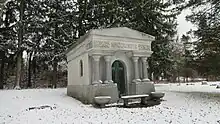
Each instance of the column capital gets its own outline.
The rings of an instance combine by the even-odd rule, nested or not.
[[[141,57],[141,60],[144,62],[146,62],[148,58],[146,57]]]
[[[132,60],[135,62],[137,62],[139,58],[138,56],[132,56]]]
[[[112,56],[108,55],[104,56],[105,61],[110,61]]]
[[[92,57],[94,60],[95,61],[99,61],[101,56],[102,55],[92,55]]]

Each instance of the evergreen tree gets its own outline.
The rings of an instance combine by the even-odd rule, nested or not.
[[[132,0],[110,1],[106,0],[102,1],[97,0],[89,1],[84,0],[84,1],[79,0],[78,3],[78,17],[79,23],[78,30],[80,36],[90,29],[96,28],[119,27],[119,26],[131,28],[145,33],[150,34],[156,37],[156,39],[152,44],[152,48],[153,52],[152,56],[149,60],[151,64],[150,70],[158,77],[163,72],[165,76],[169,76],[169,75],[173,61],[171,60],[170,45],[176,32],[175,27],[176,29],[176,21],[175,23],[176,16],[179,12],[169,8],[172,4],[170,1],[166,2],[154,0]]]
[[[10,46],[14,46],[14,53],[16,53],[17,59],[17,72],[16,85],[19,89],[21,69],[23,51],[26,51],[28,55],[28,80],[27,87],[31,87],[32,84],[31,79],[31,75],[36,72],[36,67],[41,65],[52,66],[53,68],[53,72],[52,81],[53,87],[56,87],[57,79],[57,67],[58,63],[65,60],[65,51],[69,45],[76,43],[76,39],[85,34],[89,29],[106,28],[124,26],[155,36],[156,40],[152,44],[153,53],[149,61],[151,64],[150,70],[159,77],[163,72],[167,78],[169,77],[171,72],[174,61],[171,55],[171,47],[170,45],[176,32],[176,16],[179,12],[172,8],[171,9],[172,4],[178,4],[182,2],[181,0],[170,1],[164,2],[165,1],[149,0],[106,0],[101,1],[99,0],[79,0],[75,1],[65,0],[35,0],[31,1],[23,0],[11,0],[6,2],[12,4],[8,7],[10,18],[11,21],[9,27],[14,26],[14,28],[10,28],[10,32],[4,33],[4,31],[1,32],[2,40],[3,41],[8,41],[7,44],[15,44]],[[5,47],[5,42],[0,43]],[[14,15],[18,13],[18,16]],[[8,35],[10,34],[16,34],[14,35]],[[6,35],[9,39],[7,40]]]
[[[172,67],[171,76],[172,74],[171,81],[174,82],[175,82],[177,78],[178,83],[179,81],[180,83],[180,76],[183,76],[181,75],[183,68],[184,70],[184,60],[185,62],[184,55],[184,46],[182,42],[180,42],[179,37],[177,37],[176,42],[171,43],[171,47],[172,51],[171,49],[172,55],[171,53],[172,59],[174,63]]]
[[[48,64],[52,66],[53,70],[52,83],[52,87],[56,88],[57,80],[57,74],[58,62],[66,60],[65,59],[65,51],[71,42],[73,42],[76,38],[75,16],[75,15],[74,11],[70,10],[76,5],[64,0],[53,0],[55,1],[48,0],[44,0],[42,3],[44,6],[45,15],[42,15],[47,19],[44,23],[43,40],[47,42],[42,42],[41,47],[39,52],[44,59]]]
[[[16,58],[17,56],[16,67],[16,80],[15,89],[20,89],[21,75],[22,65],[23,57],[22,59],[23,55],[23,48],[22,48],[24,36],[24,19],[23,21],[24,16],[25,4],[25,0],[17,0],[19,16],[19,21],[17,22],[18,28],[18,33],[17,31],[18,35],[17,33],[18,37],[17,50]]]
[[[0,28],[0,62],[1,60],[0,67],[0,89],[3,89],[3,86],[5,74],[5,66],[8,62],[9,65],[9,61],[14,61],[9,59],[8,58],[8,57],[14,54],[16,46],[15,47],[16,41],[16,27],[15,23],[17,22],[16,17],[16,12],[15,10],[16,6],[13,0],[8,2],[4,5],[6,6],[2,5],[3,7],[1,11]]]
[[[163,73],[166,78],[170,77],[171,75],[170,74],[172,69],[173,61],[171,55],[170,43],[174,41],[173,37],[176,33],[175,29],[177,24],[175,20],[178,13],[178,11],[174,11],[168,8],[172,5],[170,2],[165,2],[154,0],[139,0],[135,1],[127,1],[124,3],[125,9],[126,14],[127,12],[126,18],[123,19],[125,20],[129,20],[123,25],[132,28],[145,33],[150,34],[156,37],[156,40],[152,42],[152,49],[153,53],[149,60],[150,64],[150,72],[154,73],[154,75],[157,79]]]
[[[184,63],[182,71],[183,72],[183,76],[185,77],[187,82],[188,82],[188,78],[191,77],[193,77],[194,73],[193,75],[194,69],[193,65],[194,61],[194,57],[192,53],[193,53],[193,52],[192,48],[193,50],[192,42],[189,42],[190,38],[188,35],[182,35],[181,40],[183,42],[184,46],[184,51],[183,58],[184,56],[184,60],[183,64]]]
[[[195,44],[196,61],[197,69],[200,73],[202,75],[207,76],[212,75],[216,77],[219,76],[218,74],[220,66],[219,60],[220,46],[220,36],[218,35],[220,32],[220,21],[219,23],[220,15],[220,9],[219,11],[220,5],[220,1],[218,0],[200,0],[198,1],[190,0],[186,5],[185,7],[189,7],[192,8],[193,13],[192,14],[187,16],[187,20],[191,22],[196,25],[197,25],[197,29],[193,31],[194,34],[198,40]]]

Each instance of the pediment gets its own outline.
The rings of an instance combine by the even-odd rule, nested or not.
[[[78,39],[76,43],[69,48],[66,52],[67,55],[69,55],[77,53],[81,54],[82,53],[92,49],[101,50],[113,50],[111,51],[118,50],[125,50],[132,51],[130,50],[137,51],[151,51],[151,43],[154,39],[155,41],[155,37],[145,33],[125,27],[119,27],[115,28],[95,29],[93,29],[88,32],[83,36]]]
[[[90,31],[90,35],[98,35],[103,36],[116,37],[131,38],[136,39],[140,39],[145,40],[152,41],[156,38],[155,37],[145,33],[125,27],[119,27],[115,28],[111,28],[99,29],[94,29]]]

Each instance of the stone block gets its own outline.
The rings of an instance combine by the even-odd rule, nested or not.
[[[93,104],[94,102],[94,98],[97,96],[110,96],[111,98],[110,102],[108,103],[113,103],[117,102],[119,98],[118,96],[118,92],[117,85],[113,84],[102,84],[98,85],[69,85],[67,88],[67,95],[75,98],[81,101],[86,104]]]

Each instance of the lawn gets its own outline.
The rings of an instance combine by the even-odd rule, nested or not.
[[[94,124],[108,123],[113,124],[169,124],[167,123],[180,124],[193,124],[191,123],[199,124],[220,124],[220,95],[220,89],[216,89],[214,86],[204,85],[200,85],[200,83],[195,85],[191,85],[181,84],[179,87],[178,84],[156,84],[156,90],[165,92],[166,94],[161,104],[156,106],[150,107],[120,108],[115,106],[101,109],[95,108],[91,105],[85,105],[77,100],[66,95],[66,88],[56,89],[37,89],[15,90],[6,90],[0,91],[0,124],[66,124],[70,124],[74,123],[77,124]]]

